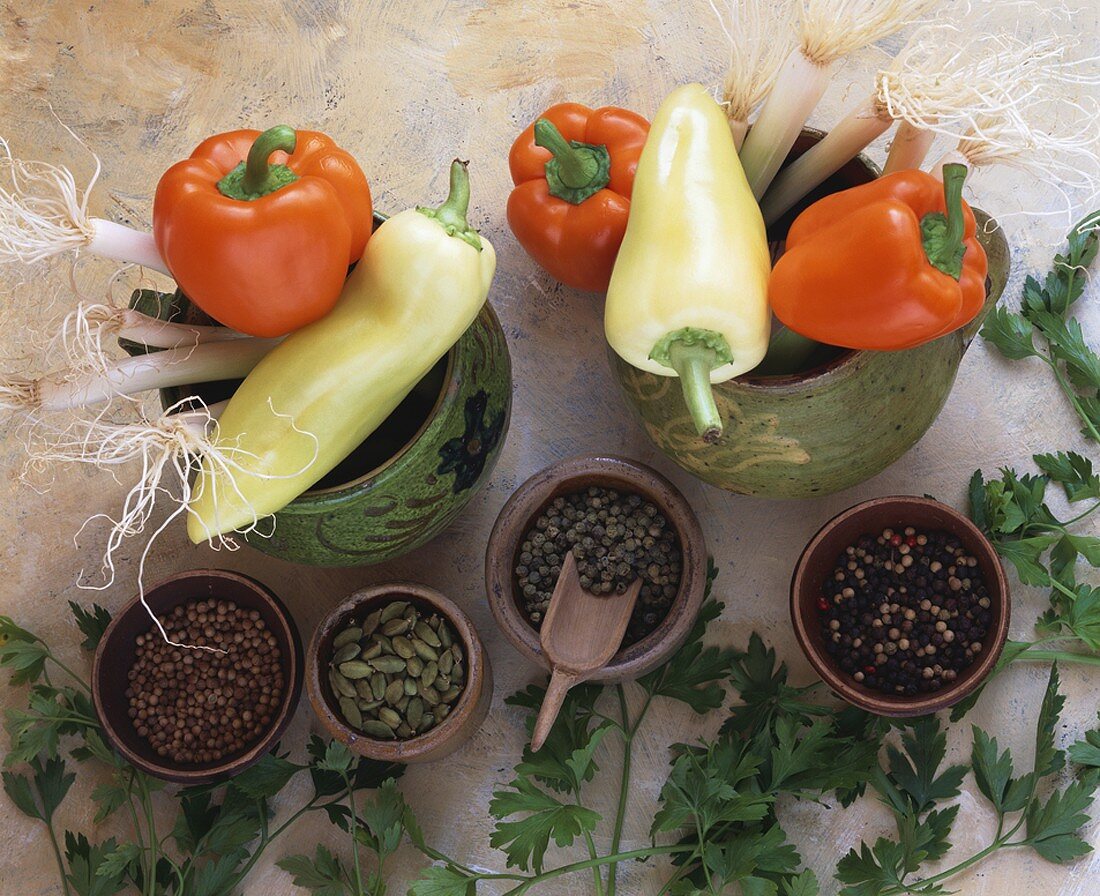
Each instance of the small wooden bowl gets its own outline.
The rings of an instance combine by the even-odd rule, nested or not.
[[[935,500],[910,496],[893,496],[870,500],[849,508],[825,524],[806,546],[793,573],[790,596],[790,612],[797,640],[815,671],[835,693],[850,703],[880,716],[911,717],[937,712],[953,705],[974,691],[993,670],[1007,638],[1010,613],[1010,599],[1006,577],[993,545],[965,515]],[[936,692],[907,696],[889,695],[855,681],[838,667],[826,649],[817,604],[825,580],[832,574],[838,557],[863,535],[909,526],[925,531],[945,531],[956,537],[971,555],[975,557],[990,598],[992,619],[978,660],[959,673],[957,679]]]
[[[307,691],[314,711],[328,733],[358,755],[374,760],[402,763],[428,762],[443,758],[456,750],[480,727],[488,712],[492,698],[493,680],[488,657],[472,622],[456,604],[433,588],[410,582],[396,582],[376,585],[357,591],[327,615],[314,632],[307,655]],[[466,687],[446,719],[434,728],[413,738],[389,741],[374,739],[347,725],[338,710],[338,702],[329,684],[327,672],[332,652],[332,642],[351,616],[360,617],[370,612],[372,606],[387,604],[395,600],[409,601],[423,610],[438,613],[448,622],[461,640],[466,656],[467,672]]]
[[[137,595],[111,621],[95,653],[92,680],[94,705],[108,739],[127,762],[155,778],[193,786],[223,780],[244,771],[271,750],[289,724],[300,698],[303,678],[302,647],[299,633],[285,605],[266,586],[240,573],[215,569],[198,569],[176,574],[145,590],[146,603],[158,617],[180,605],[212,598],[233,601],[242,608],[257,611],[277,640],[283,661],[284,687],[282,700],[266,734],[243,750],[213,763],[178,764],[158,755],[145,739],[138,735],[128,715],[129,705],[125,693],[129,685],[128,675],[135,658],[135,637],[148,632],[153,623]]]
[[[705,595],[707,554],[702,529],[686,498],[670,481],[650,467],[622,457],[587,454],[551,465],[524,482],[505,504],[494,525],[486,551],[486,579],[490,608],[499,626],[515,648],[533,662],[550,669],[541,649],[539,633],[526,616],[514,573],[522,539],[535,520],[555,498],[593,485],[639,494],[657,506],[677,531],[682,554],[681,585],[664,620],[651,634],[620,651],[591,681],[611,683],[637,678],[668,660],[685,641],[696,619]]]

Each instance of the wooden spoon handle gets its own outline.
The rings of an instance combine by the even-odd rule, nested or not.
[[[569,690],[581,680],[580,676],[555,668],[553,672],[536,721],[531,742],[531,750],[536,753],[543,745],[551,730]]]

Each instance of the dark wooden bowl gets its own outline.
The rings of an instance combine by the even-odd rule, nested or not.
[[[158,617],[180,604],[212,598],[234,601],[240,607],[257,611],[276,638],[283,661],[284,687],[282,700],[267,732],[245,749],[213,763],[179,764],[157,754],[145,739],[138,735],[128,715],[127,677],[135,658],[135,638],[149,631],[153,623],[137,595],[113,618],[98,646],[94,660],[92,681],[94,705],[109,741],[130,764],[158,779],[190,785],[204,784],[222,780],[244,771],[270,751],[288,726],[299,701],[303,678],[302,647],[299,633],[286,607],[273,592],[257,581],[239,573],[215,569],[200,569],[178,573],[145,590],[146,603]]]
[[[705,595],[707,554],[701,527],[687,500],[669,480],[648,466],[617,456],[590,455],[577,457],[551,465],[524,482],[508,500],[495,522],[486,550],[486,579],[489,603],[494,617],[509,641],[527,658],[549,670],[549,665],[541,650],[539,632],[532,626],[525,613],[514,572],[523,536],[554,498],[594,485],[639,494],[657,506],[677,531],[682,553],[681,585],[664,620],[650,635],[619,651],[607,665],[589,680],[610,683],[637,678],[668,660],[688,637]]]
[[[479,729],[488,712],[493,693],[493,679],[488,657],[472,622],[458,606],[442,594],[426,586],[409,582],[396,582],[376,585],[357,591],[327,615],[314,632],[307,654],[307,691],[314,711],[328,733],[358,755],[374,760],[403,763],[427,762],[443,758],[456,750]],[[467,672],[466,687],[446,719],[434,728],[412,739],[387,741],[374,739],[347,725],[338,711],[338,702],[330,686],[327,673],[334,638],[344,627],[349,617],[366,615],[374,605],[386,604],[394,600],[407,600],[423,610],[437,613],[448,621],[462,642],[466,656]]]
[[[797,640],[815,671],[835,693],[850,703],[875,714],[893,717],[912,717],[937,712],[955,704],[974,691],[993,670],[1007,638],[1010,613],[1009,590],[1002,565],[992,544],[965,515],[935,500],[910,496],[896,496],[873,499],[849,508],[824,525],[805,548],[793,573],[790,596],[790,612]],[[958,674],[957,679],[936,692],[911,696],[889,695],[856,682],[839,668],[826,650],[817,604],[824,582],[833,571],[839,554],[865,534],[876,533],[887,527],[896,529],[908,526],[927,531],[945,531],[956,537],[976,560],[991,601],[991,622],[979,659]]]

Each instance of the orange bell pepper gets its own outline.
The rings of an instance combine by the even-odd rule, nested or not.
[[[984,305],[987,258],[975,235],[977,225],[972,211],[960,194],[967,171],[964,165],[946,165],[943,182],[920,170],[902,171],[829,196],[813,204],[796,219],[787,236],[786,250],[775,265],[769,283],[769,300],[776,317],[794,331],[818,342],[855,349],[892,350],[911,348],[958,329],[973,320]]]
[[[599,292],[607,290],[614,262],[626,228],[635,171],[650,125],[636,113],[610,106],[592,110],[578,103],[557,104],[521,133],[510,150],[509,165],[515,187],[507,203],[507,220],[517,239],[532,258],[558,281],[579,289]]]
[[[201,143],[189,158],[172,166],[160,179],[154,200],[153,227],[156,245],[181,290],[199,307],[223,325],[252,335],[269,337],[287,334],[323,316],[334,306],[341,292],[349,265],[361,258],[371,232],[372,200],[367,180],[355,160],[323,134],[277,126],[266,131],[240,130],[213,136]]]

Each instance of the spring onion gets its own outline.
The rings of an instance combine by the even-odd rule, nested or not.
[[[1079,68],[1072,62],[1067,70],[1066,40],[1049,38],[1031,42],[1011,34],[984,32],[979,19],[963,28],[952,22],[931,24],[918,29],[890,64],[877,75],[873,94],[848,115],[822,140],[780,173],[761,202],[765,221],[772,224],[806,194],[850,160],[898,120],[909,126],[891,157],[894,170],[902,170],[911,158],[923,159],[936,133],[959,139],[980,116],[1011,116],[1018,105],[1049,83],[1061,83]]]
[[[939,4],[940,0],[801,0],[801,19],[799,44],[788,56],[776,78],[775,83],[742,147],[741,160],[754,195],[759,200],[767,190],[806,122],[828,87],[833,63],[842,57],[896,32]]]
[[[793,40],[794,0],[730,0],[728,14],[724,14],[709,0],[730,47],[728,67],[723,89],[723,103],[736,147],[739,151],[747,133],[749,116],[769,93]]]
[[[118,396],[131,396],[150,390],[243,377],[279,343],[279,339],[242,339],[203,343],[108,362],[101,358],[91,358],[86,366],[66,368],[36,379],[0,376],[0,410],[36,413],[42,411],[66,411],[107,402]]]
[[[0,262],[16,262],[30,264],[71,251],[86,250],[99,256],[125,263],[133,263],[168,275],[168,270],[155,245],[153,235],[110,221],[88,215],[88,204],[91,191],[100,174],[100,163],[96,157],[94,174],[84,190],[78,189],[74,176],[66,168],[39,161],[24,161],[13,157],[7,142],[0,138],[0,174],[4,182],[0,184]]]

